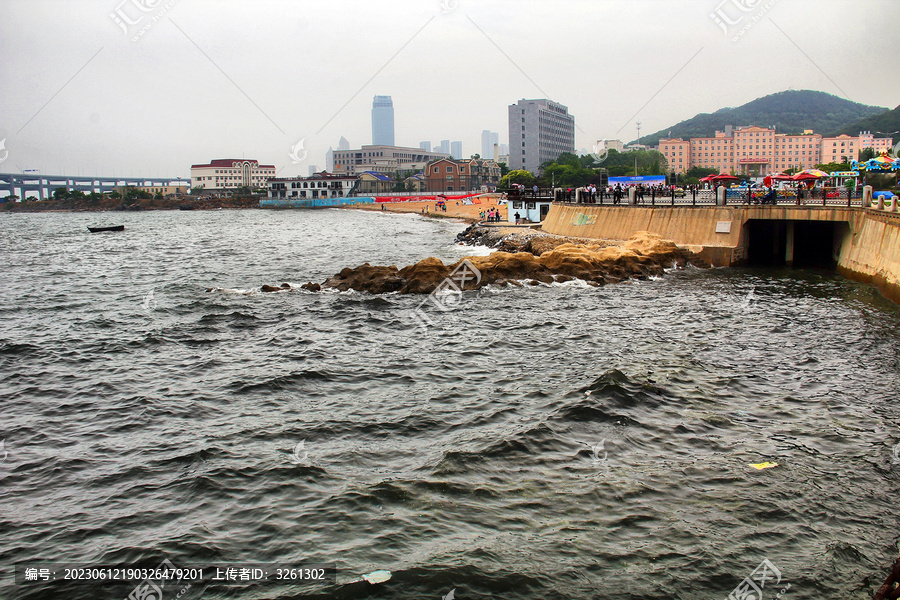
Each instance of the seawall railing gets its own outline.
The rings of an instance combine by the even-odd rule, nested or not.
[[[571,191],[556,189],[555,202],[585,205],[603,205],[679,207],[704,206],[717,206],[716,189],[694,189],[680,190],[651,188],[631,193],[625,188],[618,194],[599,189],[593,196],[583,190]],[[799,191],[790,189],[778,190],[774,193],[737,188],[725,189],[724,206],[751,206],[755,205],[786,206],[863,206],[862,190],[857,189],[827,187]]]

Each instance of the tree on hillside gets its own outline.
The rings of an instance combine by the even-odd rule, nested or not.
[[[59,187],[54,190],[53,195],[53,200],[62,200],[68,196],[68,189],[65,187]]]

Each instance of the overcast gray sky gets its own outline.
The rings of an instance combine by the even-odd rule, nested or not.
[[[324,152],[344,135],[353,147],[371,143],[370,110],[374,94],[393,96],[397,145],[418,146],[419,141],[462,140],[464,154],[481,153],[481,130],[499,131],[502,143],[508,141],[507,106],[522,98],[548,97],[567,106],[576,119],[576,148],[589,148],[597,138],[635,139],[638,119],[647,134],[687,118],[790,88],[823,90],[857,102],[893,108],[900,102],[896,49],[900,2],[893,0],[283,0],[0,0],[0,108],[0,139],[6,138],[2,173],[38,168],[45,174],[124,176],[188,176],[190,164],[217,158],[248,157],[277,166],[281,176],[306,175],[309,163],[325,167]],[[301,139],[308,156],[298,163],[288,155]]]

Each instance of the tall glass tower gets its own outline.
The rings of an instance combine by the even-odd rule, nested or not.
[[[372,144],[393,146],[395,141],[394,134],[394,114],[391,96],[380,96],[376,95],[373,100],[372,115]]]

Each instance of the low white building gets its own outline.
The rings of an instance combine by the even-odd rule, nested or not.
[[[277,175],[274,165],[260,165],[257,160],[237,159],[215,159],[206,164],[196,164],[191,166],[191,188],[202,188],[208,190],[232,190],[243,187],[258,189],[266,187],[266,182]]]
[[[267,189],[269,198],[325,199],[330,198],[341,198],[349,196],[355,189],[358,180],[358,176],[338,175],[323,171],[307,177],[283,178],[276,178],[268,180]]]
[[[357,149],[333,151],[334,173],[342,175],[358,175],[366,171],[374,171],[389,174],[400,172],[410,172],[414,173],[422,170],[429,161],[450,156],[449,153],[433,152],[426,151],[420,148],[412,148],[382,145],[367,145]]]
[[[514,198],[508,200],[508,220],[511,224],[516,222],[516,214],[519,214],[520,220],[535,223],[543,221],[550,209],[553,201],[549,198]]]

